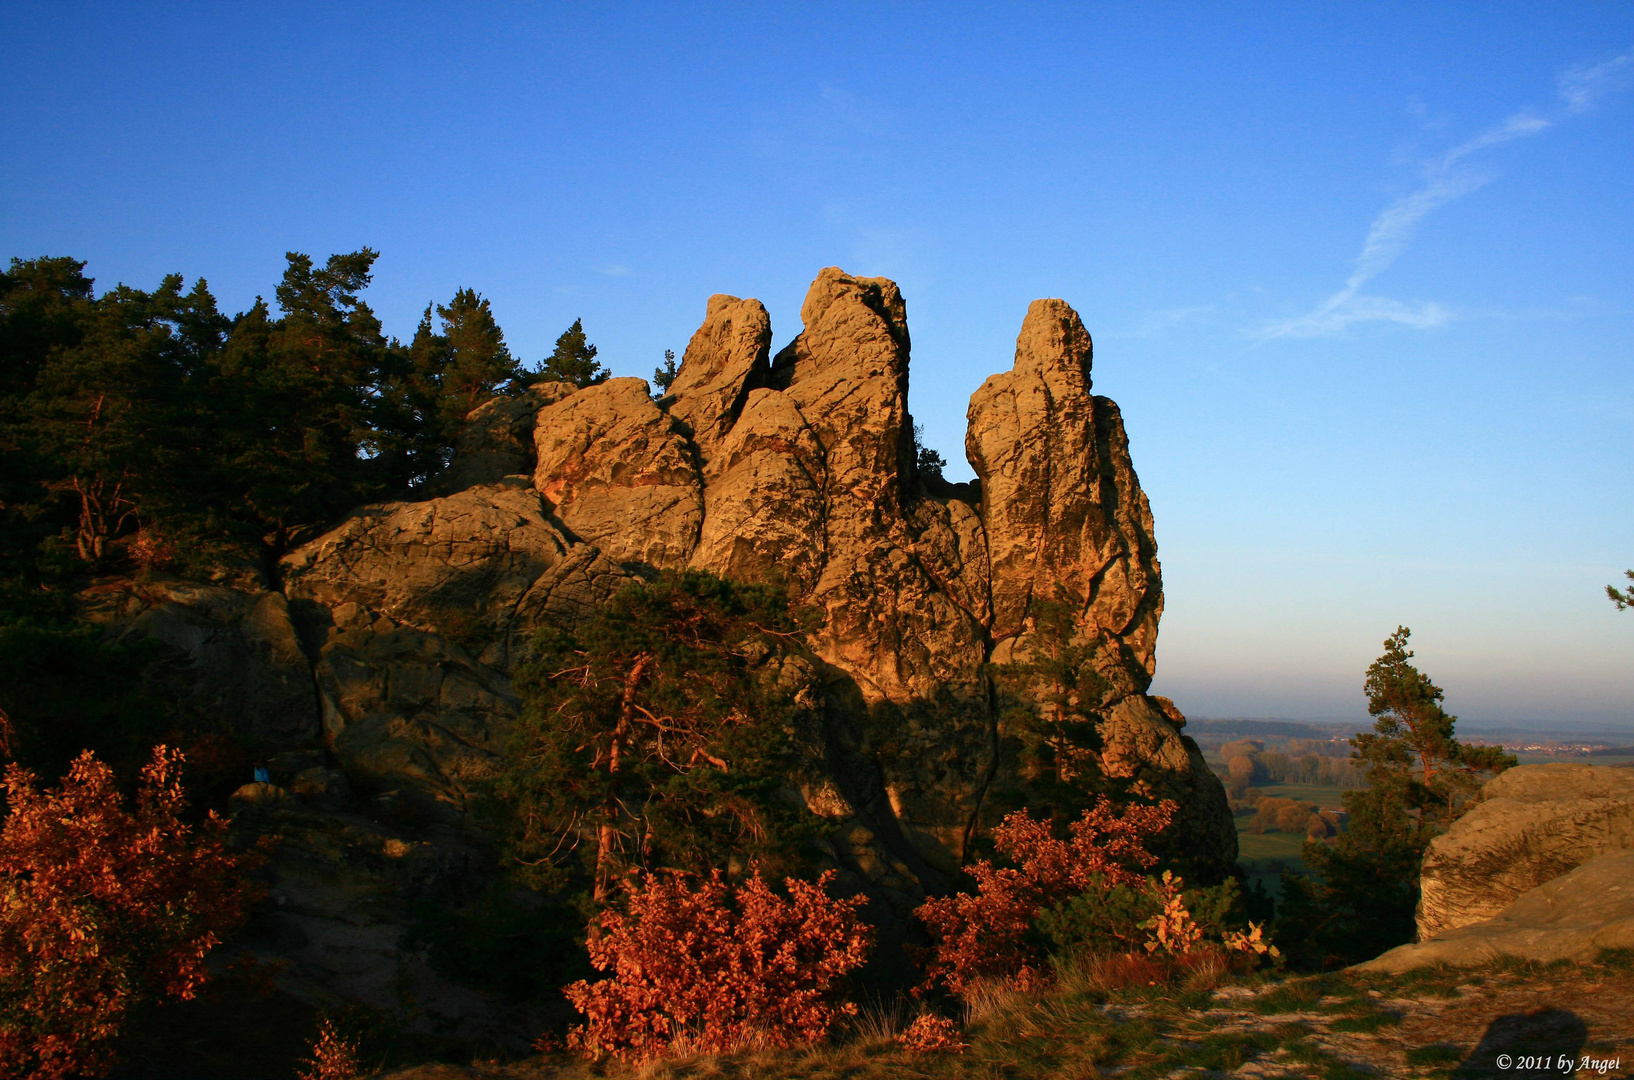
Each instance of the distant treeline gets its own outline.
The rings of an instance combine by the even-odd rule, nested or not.
[[[69,258],[14,259],[0,278],[0,576],[8,609],[47,604],[56,585],[80,567],[195,559],[205,552],[236,551],[268,571],[292,544],[358,504],[421,488],[446,465],[462,418],[475,406],[497,394],[518,392],[532,379],[566,377],[583,384],[606,378],[578,324],[562,337],[555,356],[529,371],[510,352],[486,299],[466,288],[445,303],[428,306],[410,342],[389,338],[362,297],[377,253],[365,249],[318,263],[292,252],[271,306],[259,298],[246,312],[225,316],[202,278],[188,288],[179,274],[166,277],[152,292],[121,284],[97,297],[83,262]]]
[[[1289,720],[1230,718],[1194,718],[1188,719],[1187,732],[1193,736],[1289,736],[1313,738],[1331,738],[1338,727]]]
[[[1225,769],[1224,778],[1227,784],[1238,796],[1250,786],[1271,783],[1297,783],[1352,788],[1361,786],[1362,778],[1350,757],[1348,743],[1325,739],[1320,741],[1308,740],[1290,740],[1286,745],[1286,752],[1267,751],[1259,741],[1245,740],[1226,744],[1220,749]],[[1346,756],[1335,756],[1342,751]]]
[[[428,305],[410,342],[389,338],[362,297],[377,255],[366,249],[319,263],[292,252],[270,305],[260,299],[239,315],[225,316],[202,278],[189,287],[175,274],[148,291],[124,284],[96,295],[84,262],[70,258],[13,259],[0,278],[0,754],[54,778],[86,747],[129,778],[160,740],[187,747],[195,790],[218,758],[222,777],[241,775],[242,746],[205,744],[200,733],[176,731],[170,710],[149,685],[157,661],[154,647],[120,645],[77,618],[76,597],[93,579],[161,571],[274,588],[279,557],[359,504],[424,490],[447,464],[463,419],[474,406],[543,378],[591,384],[607,377],[578,323],[561,337],[552,356],[528,370],[511,354],[485,298],[461,288],[444,304]]]

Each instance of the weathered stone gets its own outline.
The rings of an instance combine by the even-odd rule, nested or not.
[[[688,344],[681,366],[665,397],[669,415],[684,424],[706,468],[742,412],[752,387],[766,379],[771,329],[769,316],[760,301],[718,294],[708,299],[705,320]]]
[[[575,392],[576,387],[569,383],[552,381],[531,384],[521,394],[497,397],[479,406],[469,414],[457,439],[449,467],[434,479],[431,489],[438,495],[452,494],[473,486],[499,484],[508,476],[533,474],[535,461],[534,433],[537,411]]]
[[[301,771],[294,778],[291,784],[291,791],[297,798],[320,810],[338,811],[347,809],[353,802],[349,783],[344,773],[337,769],[323,765],[317,765]]]
[[[1013,370],[990,377],[971,398],[966,450],[981,483],[983,516],[991,565],[992,635],[998,639],[1022,633],[1031,602],[1064,599],[1082,607],[1085,623],[1116,644],[1115,652],[1127,654],[1131,693],[1145,690],[1153,670],[1156,628],[1162,605],[1150,509],[1132,470],[1120,413],[1110,400],[1091,395],[1091,341],[1076,313],[1060,300],[1038,300],[1031,305],[1017,342]]]
[[[315,666],[326,734],[340,762],[379,787],[407,787],[417,799],[459,811],[466,809],[475,785],[496,775],[506,733],[520,706],[505,676],[474,662],[463,649],[434,634],[398,624],[351,603],[336,609],[336,623],[326,629]]]
[[[952,683],[956,694],[979,695],[981,664],[985,656],[981,627],[929,577],[912,553],[913,542],[904,513],[905,500],[917,494],[912,456],[911,421],[907,409],[909,343],[904,302],[894,283],[878,278],[854,278],[831,266],[820,273],[802,305],[803,330],[774,360],[771,381],[798,410],[817,446],[821,461],[822,532],[810,538],[819,571],[808,597],[826,616],[813,646],[821,657],[855,678],[866,701],[902,704],[933,699]]]
[[[673,420],[653,403],[644,380],[620,377],[587,388],[539,411],[535,436],[537,451],[534,485],[574,537],[599,547],[611,560],[665,567],[684,565],[697,542],[703,511],[701,483],[692,446]]]
[[[169,661],[162,666],[161,683],[173,693],[184,720],[204,726],[236,731],[276,746],[300,744],[318,735],[318,700],[313,692],[311,667],[303,651],[284,595],[274,592],[251,593],[239,589],[159,578],[144,585],[88,598],[85,613],[126,640],[157,640],[165,649]]]
[[[314,1006],[331,1009],[338,1003],[361,1003],[391,1017],[406,1031],[522,1049],[529,1031],[538,1029],[539,1009],[520,1008],[448,980],[432,968],[424,951],[405,946],[404,931],[412,923],[416,906],[430,902],[447,903],[469,893],[474,883],[471,839],[446,829],[409,831],[359,814],[318,811],[287,798],[237,802],[234,829],[247,838],[268,834],[279,838],[272,850],[271,893],[233,943],[234,948],[287,965],[278,978],[278,988]]]
[[[1418,921],[1420,939],[1428,939],[1493,916],[1521,894],[1566,873],[1603,852],[1634,848],[1634,770],[1570,763],[1514,767],[1490,781],[1482,790],[1481,802],[1429,844],[1423,863]]]
[[[711,460],[705,491],[705,507],[699,542],[691,558],[692,565],[740,580],[783,580],[803,596],[814,588],[823,563],[824,488],[826,479],[821,447],[794,402],[779,391],[758,388],[751,393],[740,417]]]
[[[1563,875],[1523,892],[1488,918],[1455,926],[1419,943],[1401,946],[1357,967],[1361,971],[1395,972],[1434,965],[1478,966],[1503,956],[1539,962],[1592,960],[1604,949],[1634,949],[1634,849],[1597,855]]]
[[[518,482],[469,488],[450,496],[419,502],[388,503],[360,508],[335,529],[287,556],[281,565],[287,594],[293,600],[312,601],[330,608],[356,603],[402,622],[458,639],[508,636],[511,613],[536,581],[563,560],[572,542],[546,517],[538,495],[520,477]]]
[[[1117,407],[1090,392],[1090,340],[1074,311],[1059,300],[1034,303],[1022,327],[1012,370],[991,379],[972,397],[967,445],[980,480],[957,486],[917,473],[907,402],[910,344],[902,295],[892,282],[827,269],[816,277],[802,307],[803,330],[768,366],[769,320],[758,301],[713,296],[666,398],[655,404],[642,380],[616,379],[583,390],[554,389],[475,410],[461,448],[467,470],[449,479],[457,493],[420,503],[371,507],[284,561],[290,597],[303,604],[328,739],[348,769],[397,795],[457,808],[494,766],[516,704],[506,677],[536,626],[582,619],[625,582],[666,567],[693,566],[737,579],[786,582],[797,602],[820,616],[803,685],[828,740],[811,796],[836,823],[867,830],[867,848],[839,849],[884,901],[946,884],[982,826],[984,802],[1001,769],[1001,696],[989,669],[1038,651],[1037,600],[1064,600],[1072,606],[1073,640],[1110,689],[1093,704],[1103,743],[1098,768],[1107,783],[1180,803],[1177,851],[1217,868],[1235,860],[1235,835],[1224,797],[1170,703],[1146,697],[1162,600],[1150,513],[1135,477]],[[532,477],[460,486],[521,465],[518,431],[535,400]]]

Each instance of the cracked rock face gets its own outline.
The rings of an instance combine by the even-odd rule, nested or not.
[[[1554,763],[1510,768],[1482,788],[1481,802],[1430,843],[1424,858],[1417,922],[1421,941],[1491,918],[1525,893],[1570,872],[1590,860],[1611,852],[1634,851],[1634,770],[1574,763]]]
[[[1091,341],[1076,313],[1061,300],[1036,300],[1027,313],[1010,370],[989,378],[971,398],[966,451],[979,480],[959,486],[916,472],[908,396],[910,342],[904,300],[894,282],[825,269],[802,305],[803,331],[772,359],[770,321],[759,301],[713,296],[667,396],[655,402],[643,380],[618,378],[579,391],[558,383],[479,408],[435,499],[368,507],[284,560],[288,596],[314,666],[326,735],[347,766],[460,807],[471,783],[490,770],[515,703],[506,675],[540,624],[578,619],[624,583],[667,568],[694,567],[745,580],[780,580],[822,619],[809,641],[809,694],[824,716],[828,781],[804,795],[810,808],[833,821],[836,856],[898,910],[948,882],[976,833],[997,823],[988,793],[1007,766],[992,664],[1025,659],[1045,647],[1035,617],[1040,600],[1071,605],[1074,644],[1110,689],[1095,711],[1101,776],[1139,792],[1179,801],[1178,851],[1219,869],[1236,860],[1235,834],[1224,795],[1169,702],[1148,696],[1162,596],[1151,512],[1136,480],[1118,407],[1091,392]]]

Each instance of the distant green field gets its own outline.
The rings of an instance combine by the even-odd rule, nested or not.
[[[1238,831],[1240,859],[1245,863],[1276,859],[1298,861],[1305,836],[1279,832],[1256,833]]]
[[[1255,785],[1266,795],[1303,802],[1315,803],[1320,809],[1342,809],[1341,789],[1335,786],[1308,784],[1273,784],[1271,785]]]
[[[1241,826],[1252,819],[1252,814],[1238,818],[1239,861],[1249,885],[1257,884],[1268,891],[1272,897],[1280,901],[1282,894],[1280,875],[1283,867],[1296,872],[1305,869],[1300,852],[1305,836],[1276,832],[1260,834],[1241,831]]]
[[[1524,765],[1566,762],[1608,766],[1623,765],[1634,762],[1634,755],[1598,755],[1591,757],[1572,755],[1548,755],[1522,752],[1517,755],[1519,762]]]

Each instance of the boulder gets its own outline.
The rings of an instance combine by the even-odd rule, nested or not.
[[[654,403],[644,380],[621,377],[584,389],[539,411],[534,438],[538,454],[533,484],[574,539],[594,545],[615,562],[643,564],[660,568],[684,565],[696,542],[703,513],[703,498],[695,451],[680,425]]]
[[[768,358],[771,330],[769,315],[760,301],[717,294],[708,300],[705,319],[687,346],[678,374],[666,393],[668,415],[683,425],[697,451],[700,461],[706,466],[714,459],[716,450],[739,419],[753,387],[763,385],[769,370]]]
[[[567,382],[549,381],[530,384],[522,393],[497,397],[478,407],[469,414],[458,437],[449,466],[433,480],[432,489],[436,495],[453,494],[473,486],[499,484],[508,476],[532,474],[536,458],[533,437],[538,411],[574,392],[578,388]]]
[[[1395,972],[1434,965],[1477,966],[1503,956],[1540,962],[1593,960],[1603,949],[1634,949],[1634,850],[1614,850],[1586,860],[1568,873],[1521,893],[1489,918],[1462,924],[1415,944],[1403,945],[1355,968],[1361,971]]]
[[[163,578],[85,596],[82,611],[123,640],[153,640],[162,646],[165,660],[157,669],[159,683],[171,693],[184,722],[236,732],[274,746],[298,745],[317,737],[319,730],[318,700],[313,691],[312,667],[302,647],[285,595],[276,592],[248,590]]]
[[[1634,769],[1557,762],[1511,768],[1484,785],[1480,803],[1429,844],[1423,864],[1417,921],[1421,941],[1492,917],[1525,892],[1562,875],[1600,854],[1634,848]]]

